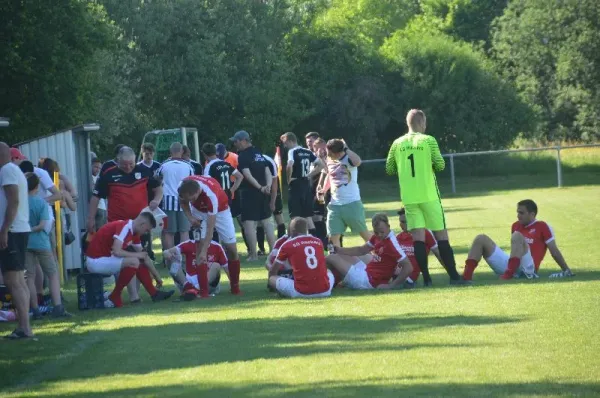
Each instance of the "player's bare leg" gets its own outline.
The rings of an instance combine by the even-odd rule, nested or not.
[[[255,221],[248,220],[243,222],[244,226],[244,230],[248,246],[248,256],[246,261],[252,262],[258,260],[257,251],[257,239],[256,230],[257,222]]]
[[[447,230],[445,229],[443,230],[433,232],[435,237],[438,242],[438,246],[443,265],[450,278],[450,284],[461,285],[469,284],[463,281],[457,271],[455,259],[453,250],[449,242]],[[424,242],[424,230],[423,231],[423,242]],[[423,244],[423,249],[425,245],[424,243]]]
[[[529,250],[528,245],[523,235],[518,232],[514,232],[511,236],[511,247],[510,256],[507,269],[504,274],[499,277],[502,279],[507,280],[512,279],[514,275],[517,271],[520,265],[521,259]]]
[[[472,280],[474,271],[478,265],[482,258],[489,258],[494,252],[496,248],[495,242],[485,234],[480,234],[474,239],[468,254],[463,275],[463,280]]]
[[[337,234],[333,235],[330,235],[329,238],[330,242],[333,246],[340,247],[341,247],[341,241],[340,243],[341,234]]]
[[[326,259],[326,263],[328,267],[334,275],[335,279],[335,285],[342,281],[352,266],[358,262],[358,258],[351,256],[343,255],[334,253],[327,256]]]
[[[413,267],[410,261],[405,256],[404,260],[401,261],[400,266],[401,266],[400,271],[394,279],[398,279],[404,282],[412,272],[413,271]]]
[[[371,231],[367,230],[363,231],[361,231],[360,234],[361,238],[366,242],[368,242],[372,236],[373,235]]]
[[[276,240],[275,237],[274,228],[273,224],[270,220],[270,218],[266,218],[268,219],[261,220],[260,222],[264,229],[266,237],[269,247],[269,252],[272,251]]]

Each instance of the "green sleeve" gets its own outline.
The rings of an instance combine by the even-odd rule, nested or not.
[[[398,172],[396,162],[395,147],[396,149],[396,142],[394,142],[391,147],[387,156],[385,168],[388,175],[396,175]]]
[[[445,161],[441,154],[437,141],[434,137],[428,136],[428,142],[431,153],[432,164],[435,172],[439,172],[445,169]]]

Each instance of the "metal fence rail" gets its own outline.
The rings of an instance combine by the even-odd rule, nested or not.
[[[562,146],[554,146],[535,148],[512,149],[491,151],[480,151],[456,153],[441,154],[445,158],[449,158],[449,162],[452,192],[452,193],[456,193],[456,181],[454,165],[454,158],[461,157],[487,155],[492,155],[512,153],[527,152],[556,151],[556,161],[557,183],[557,187],[562,187],[563,185],[562,167],[561,156],[561,151],[578,148],[583,148],[600,147],[600,144],[580,144],[582,145]],[[382,158],[380,159],[375,159],[363,160],[362,163],[379,163],[384,162],[387,160]]]

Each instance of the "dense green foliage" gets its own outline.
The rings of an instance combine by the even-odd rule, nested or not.
[[[159,127],[198,126],[202,140],[224,140],[239,128],[250,131],[260,146],[270,147],[282,131],[320,131],[327,137],[344,136],[366,157],[383,156],[390,142],[405,131],[404,116],[411,107],[422,107],[429,115],[429,131],[440,139],[444,151],[488,149],[508,146],[517,135],[544,140],[596,140],[600,117],[599,26],[600,6],[593,0],[552,2],[537,0],[269,0],[258,1],[230,0],[138,0],[125,2],[106,0],[58,0],[50,2],[5,2],[0,5],[3,22],[0,27],[2,57],[0,61],[0,113],[12,119],[11,128],[0,133],[11,144],[83,122],[100,122],[104,131],[94,139],[94,147],[103,153],[116,142],[138,145],[144,132]]]

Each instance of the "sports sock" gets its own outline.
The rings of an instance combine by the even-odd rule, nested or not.
[[[310,229],[308,230],[309,234],[315,237],[319,237],[317,236],[317,232],[316,228],[312,228],[314,229]]]
[[[345,236],[341,235],[340,238],[340,247],[343,247],[343,237]]]
[[[414,250],[414,254],[417,261],[419,267],[423,275],[424,282],[427,283],[431,282],[431,278],[428,267],[428,260],[425,243],[421,241],[414,241],[413,244]]]
[[[477,261],[473,259],[467,259],[465,263],[465,269],[463,275],[463,279],[466,280],[472,280],[473,274],[475,270],[478,265]]]
[[[217,231],[216,228],[213,232],[212,240],[216,242],[219,242],[219,236]]]
[[[277,225],[277,235],[278,239],[285,235],[286,233],[286,229],[285,224],[282,223]]]
[[[37,293],[37,301],[38,305],[44,305],[44,298],[42,293]]]
[[[202,263],[204,264],[201,264],[196,267],[198,278],[200,290],[200,296],[204,298],[209,297],[208,274],[208,267],[206,263]]]
[[[157,289],[153,286],[152,278],[148,269],[145,265],[142,264],[138,267],[136,275],[141,283],[144,287],[147,292],[152,296],[153,296],[157,293]]]
[[[511,257],[509,260],[507,269],[501,277],[503,279],[512,279],[514,274],[516,273],[520,265],[520,258],[516,257]]]
[[[241,269],[240,263],[240,259],[236,260],[230,260],[228,266],[231,292],[234,294],[238,294],[240,291],[239,287],[240,267]]]
[[[322,221],[314,221],[315,228],[316,232],[315,236],[319,238],[322,242],[324,247],[327,247],[327,243],[326,230],[325,223]]]
[[[453,249],[450,245],[448,240],[439,240],[438,245],[441,259],[442,257],[443,264],[451,280],[460,280],[460,276],[457,271],[456,266]]]
[[[258,249],[263,252],[265,252],[265,245],[264,247],[265,240],[265,236],[264,229],[262,225],[261,225],[257,227],[257,239]]]
[[[121,296],[122,291],[136,274],[137,269],[132,267],[123,267],[120,271],[118,277],[116,281],[115,287],[112,292],[109,296],[109,299],[114,303],[116,307],[122,307],[122,303]]]

